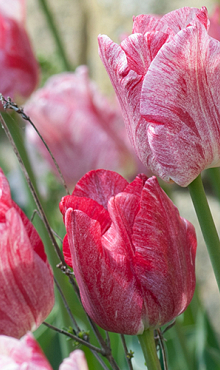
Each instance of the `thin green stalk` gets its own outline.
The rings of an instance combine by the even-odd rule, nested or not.
[[[219,167],[217,168],[210,168],[205,171],[207,172],[210,182],[215,195],[218,199],[220,203],[220,169]]]
[[[138,335],[138,339],[140,342],[145,359],[148,370],[161,370],[161,368],[159,360],[157,354],[155,342],[154,337],[154,331],[151,329],[149,329],[144,331],[142,335]]]
[[[206,196],[202,182],[201,175],[199,175],[188,187],[200,225],[203,235],[208,251],[214,272],[219,289],[220,291],[220,242],[219,238],[212,216],[207,200]]]
[[[54,38],[58,51],[63,63],[64,69],[67,71],[71,71],[71,67],[68,60],[66,53],[63,46],[63,42],[61,40],[60,35],[58,31],[57,27],[55,23],[54,18],[48,4],[46,0],[38,0],[41,6],[47,20],[49,28]]]
[[[183,333],[183,328],[177,319],[176,322],[173,328],[173,329],[175,332],[175,337],[178,345],[178,349],[180,352],[182,361],[184,361],[184,366],[183,366],[185,370],[193,370],[193,366],[191,358],[189,356],[186,343],[186,338]]]

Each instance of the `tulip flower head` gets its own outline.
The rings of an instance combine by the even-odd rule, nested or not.
[[[147,179],[146,175],[138,175],[134,181],[129,184],[125,179],[115,172],[103,170],[97,170],[88,172],[77,184],[72,194],[61,199],[60,206],[67,232],[64,243],[64,254],[67,263],[71,264],[79,286],[82,302],[86,311],[97,324],[106,330],[131,335],[140,334],[148,328],[156,328],[170,321],[185,310],[192,298],[195,286],[195,266],[196,240],[194,227],[186,220],[180,217],[177,209],[160,187],[155,177]]]
[[[133,32],[119,46],[104,35],[99,37],[99,50],[100,56],[109,75],[119,100],[128,134],[137,154],[144,165],[154,173],[166,181],[172,180],[182,186],[186,186],[194,180],[205,168],[220,166],[220,96],[219,89],[220,71],[219,67],[220,55],[220,43],[207,34],[209,23],[206,7],[200,9],[185,7],[166,14],[161,19],[148,15],[141,15],[134,17]]]
[[[25,0],[8,0],[10,1],[0,0],[0,62],[1,66],[0,73],[0,91],[5,97],[9,96],[14,100],[22,102],[27,99],[37,86],[39,74],[39,70],[37,62],[32,49],[28,35],[24,27],[25,17]]]
[[[60,364],[59,370],[88,370],[88,367],[84,353],[84,352],[78,349],[70,353],[70,354],[68,358],[64,359],[64,360],[61,365]]]
[[[8,336],[0,335],[0,369],[3,370],[52,370],[52,368],[42,351],[37,342],[31,333],[27,333],[26,335],[19,340]],[[64,359],[62,363],[59,367],[59,370],[88,370],[88,368],[84,353],[80,350],[76,350],[71,353],[69,357]]]
[[[48,80],[45,86],[37,91],[25,105],[25,111],[31,118],[51,150],[57,162],[66,181],[70,186],[75,184],[80,178],[85,173],[92,169],[103,168],[113,170],[113,169],[128,175],[136,169],[135,159],[130,149],[130,145],[126,143],[126,134],[123,121],[120,110],[118,106],[110,103],[98,90],[95,84],[89,79],[87,67],[79,66],[74,73],[65,73],[53,76]],[[32,127],[28,126],[26,131],[27,135],[27,142],[38,148],[40,152],[53,168],[56,169],[51,158],[44,145]]]
[[[53,275],[45,254],[43,244],[36,230],[23,212],[11,198],[9,184],[1,169],[0,170],[0,232],[1,234],[0,243],[0,330],[1,334],[19,338],[24,335],[27,331],[36,329],[49,314],[52,309],[54,304]]]
[[[28,333],[20,340],[13,338],[8,336],[0,335],[0,366],[1,370],[21,370],[25,369],[36,370],[53,370],[44,355],[41,349],[31,333]]]

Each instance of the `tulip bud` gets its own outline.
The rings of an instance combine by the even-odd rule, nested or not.
[[[173,181],[182,186],[187,186],[206,168],[220,166],[220,136],[219,132],[220,102],[219,86],[220,74],[219,63],[220,43],[207,34],[209,23],[206,7],[200,9],[185,7],[166,14],[161,19],[148,15],[140,15],[134,18],[133,33],[119,45],[115,44],[105,35],[99,37],[99,48],[100,56],[109,75],[118,97],[129,136],[139,158],[146,167],[165,181]]]
[[[25,106],[25,112],[29,115],[51,150],[68,185],[73,186],[80,178],[85,173],[92,169],[103,168],[120,171],[127,176],[136,173],[136,157],[130,147],[126,134],[123,121],[120,110],[116,102],[110,103],[98,90],[96,85],[89,79],[87,67],[83,66],[79,66],[74,73],[65,73],[53,76],[49,79],[43,88],[35,92]],[[57,173],[52,159],[38,135],[31,126],[28,126],[26,131],[27,135],[27,142],[33,153],[33,146],[37,147],[40,152],[49,163],[53,170]],[[69,163],[72,163],[71,168]]]
[[[32,49],[28,35],[24,27],[25,2],[22,0],[9,0],[11,1],[0,0],[0,62],[1,66],[0,71],[0,91],[5,97],[9,96],[14,100],[21,102],[28,98],[36,87],[38,82],[39,68]]]
[[[11,198],[9,185],[1,169],[0,170],[0,231],[1,235],[0,242],[0,299],[1,303],[0,310],[0,334],[11,336],[18,338],[24,335],[27,331],[36,329],[49,314],[54,304],[53,277],[52,271],[47,260],[43,244],[36,230],[23,212]]]
[[[67,232],[65,239],[65,257],[71,258],[74,273],[79,286],[82,302],[86,311],[98,325],[106,330],[126,334],[140,334],[148,328],[157,328],[167,323],[183,312],[191,301],[195,286],[195,269],[196,237],[193,225],[186,220],[180,217],[178,210],[160,187],[155,177],[147,179],[146,175],[138,175],[134,181],[129,184],[125,179],[115,172],[103,170],[89,171],[77,184],[72,194],[61,199],[60,206]]]

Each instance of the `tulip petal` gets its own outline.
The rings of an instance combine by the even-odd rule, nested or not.
[[[142,297],[140,297],[140,289],[130,269],[130,264],[123,255],[116,261],[111,255],[110,251],[102,246],[100,226],[98,222],[90,219],[87,215],[80,211],[76,210],[68,209],[65,218],[65,224],[67,231],[69,243],[73,261],[73,268],[79,287],[83,305],[86,311],[93,320],[104,329],[127,334],[136,334],[143,331],[143,325],[141,321],[142,302]]]
[[[60,209],[61,213],[65,216],[65,212],[66,212],[68,208],[77,209],[82,211],[86,214],[92,219],[97,220],[100,224],[101,228],[101,232],[102,234],[108,229],[111,224],[111,220],[108,212],[102,205],[98,204],[95,200],[88,198],[81,197],[70,195],[72,196],[67,196],[63,197],[60,203]],[[73,193],[75,194],[75,190]]]
[[[196,245],[195,232],[193,226],[187,221],[180,218],[179,213],[177,209],[159,186],[157,179],[153,177],[146,182],[143,190],[141,202],[141,208],[135,220],[132,239],[135,249],[136,269],[136,273],[143,289],[146,304],[147,316],[151,318],[150,323],[153,327],[158,323],[159,326],[180,314],[188,305],[192,298],[195,287],[195,259]]]
[[[9,184],[3,173],[2,169],[0,167],[0,223],[3,222],[5,222],[5,213],[12,205],[10,189]]]
[[[111,198],[108,204],[108,209],[110,217],[112,221],[111,227],[104,236],[105,241],[109,242],[104,244],[107,248],[117,255],[123,255],[132,260],[134,253],[134,249],[132,243],[132,230],[135,218],[139,210],[140,206],[140,198],[132,194],[126,193],[123,192]],[[112,234],[117,236],[113,239]]]
[[[100,225],[102,235],[109,228],[111,224],[111,220],[108,211],[101,205],[92,199],[88,198],[73,196],[66,196],[61,199],[61,201],[59,205],[61,213],[65,216],[65,212],[66,212],[68,208],[77,209],[82,211],[90,217],[90,218],[98,221]],[[63,252],[66,263],[72,268],[72,260],[68,240],[69,239],[65,237],[63,241]]]
[[[68,358],[64,359],[64,360],[61,365],[60,364],[59,370],[88,370],[88,368],[85,356],[83,351],[82,351],[78,349],[70,353],[70,354]]]
[[[219,110],[220,104],[220,71],[219,67],[220,59],[220,43],[209,37],[204,27],[198,21],[196,26],[187,28],[177,34],[171,42],[164,44],[153,61],[144,79],[141,97],[141,114],[145,117],[146,122],[141,121],[136,131],[136,145],[142,154],[142,159],[152,171],[167,181],[171,179],[182,186],[186,186],[199,175],[202,170],[208,167],[215,167],[220,165],[220,144],[219,140],[220,134],[220,114]]]
[[[0,253],[1,254],[0,267],[1,272],[0,279],[0,295],[1,299],[0,316],[0,333],[19,338],[27,332],[30,328],[34,329],[39,326],[42,321],[48,316],[54,304],[53,283],[52,273],[48,264],[44,262],[38,254],[34,252],[22,221],[19,215],[13,207],[6,214],[6,225],[1,224]]]
[[[72,194],[73,195],[79,197],[84,197],[92,199],[101,205],[107,210],[108,201],[111,197],[123,191],[128,184],[128,182],[120,175],[115,172],[101,169],[94,171],[96,170],[91,171],[86,174],[78,181]]]
[[[202,7],[201,9],[190,7],[183,7],[181,8],[173,11],[166,14],[161,18],[161,22],[167,24],[173,31],[176,35],[180,30],[186,29],[184,28],[188,27],[194,23],[195,19],[199,20],[206,28],[207,30],[209,22],[208,17],[208,13],[206,7]]]
[[[143,35],[147,32],[162,31],[160,32],[170,33],[169,27],[165,23],[161,22],[161,19],[157,17],[150,15],[146,14],[141,14],[133,18],[133,25],[132,34],[139,33],[143,34]]]
[[[124,190],[125,193],[127,193],[135,195],[139,197],[140,197],[145,183],[147,180],[147,176],[144,174],[140,174],[129,184],[128,185]]]
[[[6,16],[15,20],[21,24],[24,24],[25,20],[25,0],[10,0],[4,1],[6,0],[0,0],[0,13],[4,14],[4,16]]]
[[[27,234],[32,246],[32,249],[38,254],[41,259],[45,262],[47,261],[47,257],[45,252],[43,243],[39,236],[38,232],[36,230],[33,226],[31,222],[17,204],[13,201],[12,202],[12,207],[15,208],[15,209],[21,218]]]

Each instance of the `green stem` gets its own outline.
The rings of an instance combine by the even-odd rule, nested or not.
[[[200,225],[203,235],[208,251],[214,272],[219,289],[220,291],[220,241],[218,235],[212,216],[207,200],[200,174],[188,187]]]
[[[207,174],[208,174],[211,185],[214,192],[214,193],[220,202],[220,168],[210,168],[206,170]]]
[[[154,335],[154,331],[151,329],[149,329],[144,331],[142,335],[138,335],[138,338],[140,342],[145,359],[148,370],[161,370],[161,368],[159,360],[157,356],[156,346],[155,344]]]
[[[184,364],[184,369],[187,370],[193,370],[193,366],[192,361],[189,356],[188,350],[186,344],[186,338],[183,333],[183,328],[177,319],[176,322],[173,328],[173,329],[175,333],[176,340],[176,344],[178,344],[178,349],[181,353],[181,358]]]
[[[46,18],[52,34],[54,38],[59,54],[62,59],[63,65],[65,70],[67,71],[71,71],[71,67],[70,65],[66,54],[56,25],[51,11],[46,0],[39,0],[39,2],[41,6]]]

